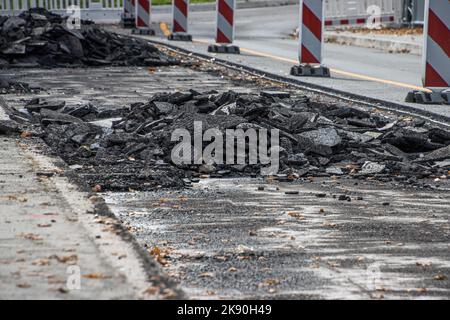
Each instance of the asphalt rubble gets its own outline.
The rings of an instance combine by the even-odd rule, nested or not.
[[[278,129],[280,136],[280,172],[271,178],[281,181],[307,180],[313,177],[347,177],[401,183],[421,187],[429,187],[425,179],[447,179],[450,168],[450,131],[432,126],[422,120],[405,117],[397,118],[378,112],[368,112],[358,108],[310,101],[306,96],[292,96],[286,92],[270,91],[248,94],[233,92],[199,92],[191,90],[186,92],[162,93],[149,97],[148,101],[115,108],[103,109],[90,104],[70,107],[63,102],[36,98],[28,102],[23,110],[14,110],[10,117],[21,127],[12,128],[6,123],[0,123],[0,133],[9,134],[36,135],[42,137],[54,153],[61,157],[80,178],[96,191],[156,190],[162,188],[181,188],[190,186],[206,176],[214,178],[231,177],[260,177],[261,165],[206,165],[175,165],[171,159],[171,153],[178,141],[171,141],[172,132],[176,129],[186,129],[193,134],[193,121],[201,121],[203,131],[215,127],[225,134],[225,129]],[[210,143],[204,141],[203,148]]]
[[[67,19],[41,8],[35,8],[24,12],[17,16],[0,16],[0,68],[23,67],[74,67],[97,66],[163,66],[177,64],[177,60],[163,53],[153,45],[144,40],[122,36],[105,30],[91,22],[82,20],[79,29],[73,27]]]
[[[0,94],[33,94],[38,93],[41,89],[42,88],[30,86],[29,84],[24,82],[12,80],[0,75]]]

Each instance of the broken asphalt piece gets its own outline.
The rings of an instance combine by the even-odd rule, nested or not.
[[[338,146],[342,140],[335,128],[319,128],[321,129],[305,132],[298,135],[299,144],[304,146],[311,152],[321,155],[326,156],[330,155],[334,152],[332,148]]]
[[[17,81],[10,79],[6,79],[2,77],[0,77],[0,94],[22,93],[38,93],[40,90],[40,88],[31,87],[29,84],[23,82]],[[0,68],[6,67],[6,64],[2,66],[2,60],[0,57]]]
[[[9,120],[0,120],[0,135],[16,135],[20,133],[22,131],[21,130],[18,125],[14,122]]]
[[[371,175],[375,174],[380,173],[384,170],[386,166],[378,163],[368,161],[363,164],[362,169],[359,173],[365,175]]]

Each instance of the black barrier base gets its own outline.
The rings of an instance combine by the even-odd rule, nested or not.
[[[122,14],[121,16],[121,20],[120,24],[122,28],[125,28],[130,29],[135,27],[135,16],[130,14]]]
[[[240,54],[240,49],[238,46],[230,45],[219,45],[213,44],[215,45],[210,45],[208,48],[208,52],[217,53]]]
[[[174,33],[168,36],[168,40],[175,41],[184,41],[191,42],[192,40],[192,35],[185,33]]]
[[[330,77],[330,73],[329,68],[321,65],[317,65],[317,66],[305,64],[300,64],[302,65],[292,66],[290,74],[294,76],[303,76],[322,77]]]
[[[139,35],[146,35],[153,36],[155,35],[155,31],[153,29],[145,28],[136,28],[132,30],[132,34]]]
[[[447,90],[439,92],[435,92],[413,91],[409,92],[405,100],[406,102],[422,104],[443,104],[450,105],[450,89]]]

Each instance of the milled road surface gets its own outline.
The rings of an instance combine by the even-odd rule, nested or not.
[[[427,106],[416,104],[409,104],[404,101],[408,92],[421,87],[422,64],[420,56],[409,54],[391,54],[375,49],[348,46],[329,43],[324,43],[324,64],[331,68],[332,77],[328,79],[309,77],[298,78],[308,83],[320,85],[360,95],[397,103],[450,116],[449,108],[445,106]],[[288,76],[291,66],[298,63],[297,53],[299,48],[296,40],[292,39],[289,35],[297,26],[298,12],[298,6],[284,6],[278,7],[236,10],[236,23],[235,44],[241,47],[242,55],[211,55],[227,60],[235,62],[280,75]],[[206,54],[208,44],[214,42],[216,13],[211,11],[206,12],[191,12],[190,31],[194,38],[194,43],[170,42],[170,43],[195,52]],[[167,13],[158,13],[152,16],[158,30],[158,22],[172,23],[171,15]],[[159,39],[162,35],[159,30],[159,35],[152,39]]]
[[[296,299],[349,299],[450,298],[450,255],[450,223],[448,213],[448,192],[425,192],[361,181],[357,184],[352,180],[327,180],[290,184],[266,183],[262,181],[241,179],[237,180],[204,180],[191,191],[124,194],[107,194],[106,199],[112,209],[145,247],[163,252],[158,257],[166,272],[179,280],[181,287],[191,298]],[[352,202],[340,201],[332,196],[350,195]],[[299,191],[299,195],[285,195],[287,190]],[[264,187],[264,191],[257,191],[258,187]]]

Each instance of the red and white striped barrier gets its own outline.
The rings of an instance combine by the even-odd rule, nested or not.
[[[300,0],[300,15],[299,38],[299,59],[300,65],[292,68],[291,73],[292,75],[301,76],[318,76],[329,77],[329,69],[325,67],[321,66],[322,61],[324,20],[324,5],[323,0]]]
[[[136,30],[134,30],[134,33],[145,34],[149,35],[150,34],[154,34],[154,32],[151,28],[151,0],[136,0]]]
[[[450,88],[450,2],[447,0],[426,0],[426,15],[425,19],[426,23],[424,27],[424,66],[423,83],[424,87],[435,89]]]
[[[189,0],[172,0],[173,20],[172,30],[172,34],[168,38],[169,40],[188,41],[192,41],[192,37],[188,33],[188,24],[189,4]]]
[[[235,0],[217,0],[217,15],[216,38],[216,42],[219,43],[231,44],[234,40],[234,14],[236,7]]]
[[[410,102],[427,103],[441,103],[450,104],[450,0],[426,0],[425,5],[424,41],[423,56],[423,74],[422,78],[423,86],[431,90],[433,93],[427,93],[414,91],[408,95],[406,101]]]
[[[331,19],[325,20],[325,26],[344,26],[359,25],[363,25],[367,23],[368,19],[369,18],[363,17],[360,17],[356,18],[335,19]],[[381,16],[380,18],[380,22],[383,23],[391,23],[395,22],[395,17],[393,16]]]
[[[217,16],[216,25],[216,43],[220,45],[213,45],[209,46],[208,51],[212,52],[223,53],[240,53],[239,47],[234,46],[230,46],[234,41],[234,34],[235,28],[234,19],[234,15],[236,8],[236,0],[217,0],[216,3]]]
[[[188,32],[188,18],[189,0],[173,0],[173,25],[172,32],[175,33],[179,32],[186,33]]]
[[[136,12],[135,5],[135,0],[124,0],[123,13],[121,19],[122,26],[126,28],[131,28],[135,27],[135,10]]]
[[[126,15],[130,15],[135,16],[135,0],[124,0],[124,14]]]

